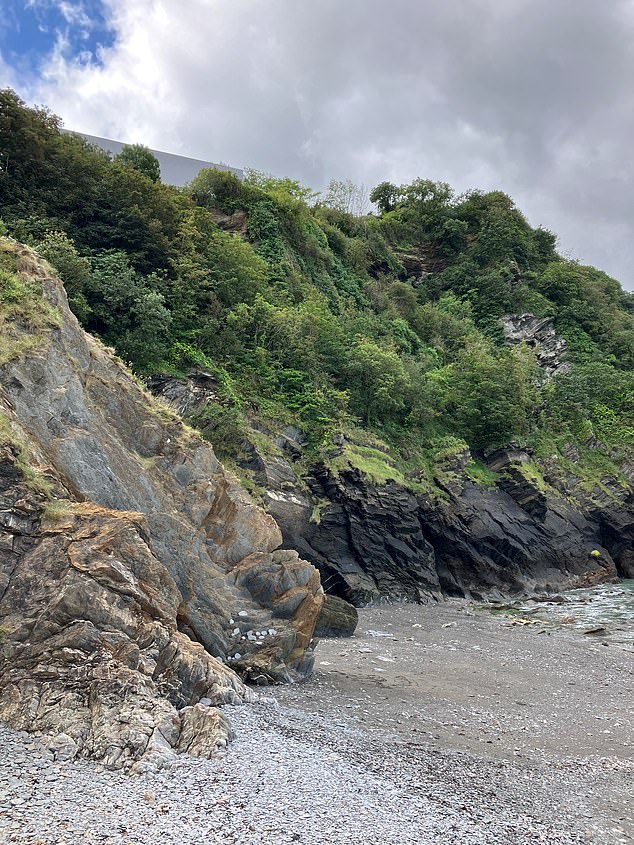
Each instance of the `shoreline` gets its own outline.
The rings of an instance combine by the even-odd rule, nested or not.
[[[183,757],[159,774],[130,777],[89,762],[57,763],[38,751],[38,741],[0,727],[0,840],[31,845],[74,845],[94,842],[103,845],[168,845],[284,843],[367,845],[432,845],[552,845],[625,845],[634,841],[634,754],[632,730],[634,668],[629,649],[546,624],[524,626],[464,603],[451,602],[437,606],[393,605],[361,610],[358,634],[347,640],[322,640],[318,647],[314,679],[300,685],[270,688],[264,695],[276,701],[225,709],[238,736],[224,757],[209,761]]]

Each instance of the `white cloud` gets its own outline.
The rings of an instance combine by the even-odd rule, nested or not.
[[[86,64],[85,56],[72,58],[59,45],[45,64],[40,81],[22,95],[51,106],[71,128],[190,155],[293,176],[319,188],[331,177],[348,178],[371,185],[385,178],[400,182],[419,176],[448,180],[460,191],[469,187],[500,188],[513,195],[535,224],[541,223],[561,234],[562,247],[584,260],[601,265],[633,287],[634,243],[627,234],[634,217],[634,176],[630,153],[634,114],[632,92],[634,18],[629,0],[506,0],[445,1],[323,0],[311,3],[281,0],[106,0],[103,8],[116,37],[113,46],[101,49],[98,63]],[[56,0],[71,18],[83,5]]]

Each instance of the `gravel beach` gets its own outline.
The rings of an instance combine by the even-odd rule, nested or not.
[[[634,839],[634,653],[631,641],[613,636],[590,636],[552,620],[531,625],[459,602],[430,607],[403,605],[362,610],[357,634],[349,640],[323,640],[318,648],[315,677],[305,685],[268,689],[263,703],[227,709],[238,737],[224,757],[209,761],[184,757],[158,774],[130,777],[89,762],[56,762],[37,738],[0,727],[0,843],[194,845],[198,843],[287,843],[461,845],[552,845],[632,843]]]

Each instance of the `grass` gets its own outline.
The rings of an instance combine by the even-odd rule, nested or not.
[[[64,499],[53,499],[45,505],[42,515],[47,521],[54,522],[61,520],[73,512],[74,507],[74,503]]]
[[[524,462],[516,465],[515,467],[526,480],[540,492],[545,494],[556,493],[555,489],[545,481],[540,468],[533,462]]]
[[[43,474],[30,463],[28,447],[24,441],[15,433],[7,416],[0,411],[0,445],[9,445],[16,455],[16,466],[22,475],[27,488],[33,492],[48,498],[53,495],[53,485],[51,481],[43,476]]]
[[[579,493],[585,494],[592,501],[599,501],[595,498],[599,493],[601,498],[607,497],[617,501],[618,497],[606,485],[607,480],[613,481],[625,491],[630,489],[629,481],[618,464],[632,464],[632,451],[626,447],[613,448],[613,457],[598,449],[591,449],[578,438],[570,433],[556,438],[541,436],[533,440],[530,445],[534,448],[537,462],[548,459],[550,464],[550,473],[554,476],[553,481],[554,486],[558,486],[560,479],[563,488],[574,486],[573,495],[567,497],[572,505],[578,505],[577,497]],[[576,451],[579,458],[572,459],[566,456],[566,451],[571,445]]]
[[[223,466],[227,472],[234,476],[241,486],[259,505],[264,506],[266,490],[256,483],[251,473],[238,465],[235,461],[229,460],[224,460]]]
[[[139,454],[136,454],[136,458],[143,468],[143,469],[147,471],[151,471],[155,467],[156,463],[156,456],[149,457],[143,456]]]
[[[391,481],[407,486],[407,479],[386,454],[374,448],[361,446],[346,442],[343,447],[343,453],[327,462],[333,472],[340,473],[351,468],[357,469],[361,474],[376,484],[384,484]]]
[[[331,503],[329,500],[323,499],[317,499],[313,507],[309,520],[310,522],[318,525],[321,521],[322,513]]]
[[[38,278],[30,274],[37,262],[31,254],[19,249],[13,242],[5,238],[0,238],[0,366],[40,346],[51,329],[59,326],[59,315],[44,298],[42,286]]]
[[[495,487],[499,479],[499,475],[484,464],[478,460],[472,459],[465,469],[465,474],[476,484],[489,488]]]

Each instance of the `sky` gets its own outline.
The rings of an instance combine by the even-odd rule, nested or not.
[[[45,104],[61,117],[67,128],[176,153],[295,178],[319,191],[332,179],[350,179],[369,188],[386,179],[401,185],[417,177],[448,181],[457,191],[501,189],[512,196],[531,223],[556,232],[561,253],[605,270],[634,290],[634,0],[287,0],[0,0],[0,87],[12,86],[28,104]]]

